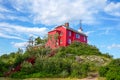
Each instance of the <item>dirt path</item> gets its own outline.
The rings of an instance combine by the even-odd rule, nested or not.
[[[75,79],[73,78],[74,79],[68,78],[34,78],[22,79],[18,79],[6,78],[7,77],[3,78],[5,77],[0,77],[0,80],[99,80],[96,78],[89,78],[79,79]]]
[[[83,79],[79,79],[82,80],[98,80],[98,78],[85,78]]]

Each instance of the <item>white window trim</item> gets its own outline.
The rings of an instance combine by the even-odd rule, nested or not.
[[[78,39],[80,39],[80,34],[76,34],[75,37]]]
[[[63,42],[61,38],[60,40],[60,44],[64,43]]]
[[[68,39],[68,44],[71,44],[71,39]]]
[[[84,41],[86,41],[86,37],[84,35]]]
[[[71,31],[70,32],[69,30],[68,35],[71,36]]]

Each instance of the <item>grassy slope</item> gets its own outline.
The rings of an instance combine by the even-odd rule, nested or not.
[[[19,79],[7,78],[2,78],[4,77],[0,78],[0,80],[105,80],[105,78],[96,78],[92,79],[94,78],[90,79],[86,78],[82,79],[72,78],[33,78],[23,79]]]
[[[53,58],[55,57],[56,59],[59,58],[68,59],[74,62],[82,63],[80,62],[87,63],[91,63],[89,64],[93,65],[95,66],[91,66],[91,73],[88,74],[88,76],[91,76],[98,72],[99,67],[104,66],[110,62],[111,60],[111,58],[108,58],[104,56],[101,54],[100,55],[99,49],[98,49],[95,47],[90,45],[82,44],[74,43],[76,44],[73,44],[67,47],[60,50],[59,51],[54,57],[50,57]],[[73,79],[65,78],[66,79],[60,78],[51,78],[53,79],[49,78],[42,78],[44,79],[40,78],[41,79],[37,78],[39,80],[75,80],[77,79]],[[0,80],[14,80],[12,79],[4,78],[0,78]],[[28,80],[37,80],[32,78],[31,78],[29,79],[25,79]],[[11,61],[14,62],[14,60]],[[100,80],[102,80],[101,78]],[[86,55],[83,55],[84,54]]]

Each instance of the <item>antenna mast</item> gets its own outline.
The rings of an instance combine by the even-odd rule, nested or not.
[[[80,20],[80,27],[82,27],[82,20]]]
[[[82,26],[82,20],[80,20],[80,27],[81,31],[83,31]]]

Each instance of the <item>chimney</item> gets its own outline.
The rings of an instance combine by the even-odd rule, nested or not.
[[[69,27],[69,23],[67,22],[63,25],[67,28]]]

